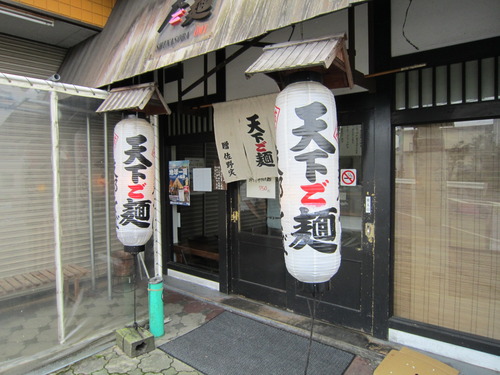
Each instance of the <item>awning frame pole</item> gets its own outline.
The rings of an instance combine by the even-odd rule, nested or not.
[[[52,168],[53,192],[53,211],[54,221],[55,267],[56,289],[56,300],[58,316],[58,339],[60,344],[65,343],[64,308],[64,283],[62,259],[62,249],[61,244],[62,240],[60,198],[60,171],[59,158],[60,142],[59,133],[58,110],[58,94],[54,91],[50,91],[50,114],[51,118]]]
[[[101,99],[105,99],[109,94],[107,91],[64,83],[56,82],[34,78],[4,73],[0,72],[0,84],[6,84],[12,86],[38,90],[51,91],[72,95]]]
[[[94,223],[93,200],[92,177],[91,147],[90,120],[88,114],[86,117],[87,143],[87,170],[88,176],[87,180],[88,188],[88,206],[89,220],[90,252],[91,274],[91,278],[92,288],[94,291],[96,286],[95,263],[94,233]]]

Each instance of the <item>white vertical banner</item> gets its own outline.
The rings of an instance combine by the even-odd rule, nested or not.
[[[277,164],[275,140],[274,115],[274,103],[277,94],[262,96],[214,104],[214,124],[217,149],[225,182],[230,182],[254,178],[277,177]]]

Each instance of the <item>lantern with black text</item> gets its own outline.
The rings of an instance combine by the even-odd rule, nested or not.
[[[281,220],[286,267],[290,274],[301,282],[318,284],[328,282],[338,270],[341,262],[340,245],[341,230],[339,216],[340,212],[339,195],[339,159],[337,117],[334,97],[330,90],[317,81],[299,81],[288,85],[277,97],[275,108],[276,130],[276,144],[278,152],[278,165],[280,177],[280,188]]]
[[[115,126],[114,133],[115,188],[116,231],[118,239],[123,243],[125,251],[132,253],[137,253],[144,250],[145,245],[153,233],[154,171],[154,129],[147,121],[132,116],[121,121]]]

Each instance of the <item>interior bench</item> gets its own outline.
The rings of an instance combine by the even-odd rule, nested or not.
[[[24,295],[30,292],[45,289],[49,289],[54,287],[56,278],[55,269],[44,269],[20,274],[7,277],[0,278],[0,300]],[[76,265],[63,265],[64,285],[64,294],[75,301],[80,292],[80,280],[90,272],[87,268]],[[71,282],[73,282],[73,296],[70,295],[69,288]]]

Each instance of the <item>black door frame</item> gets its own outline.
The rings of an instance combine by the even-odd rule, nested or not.
[[[339,118],[344,113],[360,111],[370,111],[372,115],[371,123],[372,129],[371,142],[367,144],[365,151],[374,155],[372,183],[374,196],[372,200],[373,222],[375,226],[374,235],[374,243],[372,295],[373,302],[372,319],[372,336],[382,339],[387,339],[391,309],[392,283],[392,273],[391,242],[393,227],[392,203],[393,195],[393,139],[391,121],[391,98],[383,89],[374,94],[356,94],[337,97],[337,107],[339,111]]]
[[[365,303],[370,305],[369,312],[364,318],[364,323],[369,325],[368,329],[369,333],[378,338],[387,338],[388,328],[390,293],[390,245],[391,223],[391,161],[392,147],[390,121],[390,101],[385,96],[363,93],[343,96],[336,98],[340,124],[343,118],[351,118],[348,123],[355,123],[359,117],[359,113],[369,115],[368,128],[370,142],[365,145],[364,152],[373,156],[371,171],[367,170],[372,199],[372,207],[370,217],[363,217],[364,221],[375,223],[375,237],[373,251],[371,273],[371,289],[366,291]],[[235,269],[234,261],[236,245],[235,224],[230,224],[230,233],[228,257],[227,265],[232,265],[232,269],[228,271],[228,282],[227,291],[232,292],[242,292],[234,289],[235,281],[233,280]],[[285,286],[287,302],[295,297],[297,290],[292,278],[287,272]],[[236,187],[231,187],[229,209],[233,210],[237,205],[237,196]],[[309,311],[305,298],[302,304],[297,311],[308,315]],[[320,307],[318,311],[318,317],[328,319],[328,311],[322,312]],[[365,233],[362,241],[367,241]],[[232,212],[228,212],[229,218]]]
[[[371,206],[368,214],[363,201],[361,251],[352,248],[344,249],[342,256],[346,266],[348,262],[359,263],[362,267],[360,271],[359,294],[359,308],[350,309],[345,306],[337,305],[331,296],[328,302],[324,300],[326,294],[322,297],[317,297],[316,306],[316,317],[337,324],[372,334],[374,329],[373,312],[373,306],[374,292],[373,288],[374,276],[373,266],[374,252],[374,242],[369,241],[365,232],[365,223],[374,224],[375,203],[374,170],[373,165],[375,160],[374,147],[374,119],[373,108],[367,107],[360,109],[360,100],[356,100],[356,110],[343,108],[344,104],[337,105],[338,110],[338,119],[339,127],[362,124],[363,152],[362,184],[363,188],[363,196],[370,196]],[[301,292],[302,286],[294,281],[287,284],[289,299],[289,308],[305,315],[309,315],[312,304],[312,295],[307,292]],[[337,284],[334,276],[331,282],[331,289],[334,294],[339,286],[343,289],[349,288],[344,275],[342,285]],[[352,283],[358,283],[354,279]]]

